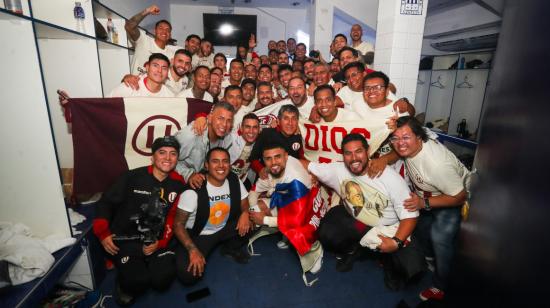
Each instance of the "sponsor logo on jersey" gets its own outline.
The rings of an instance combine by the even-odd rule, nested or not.
[[[139,190],[134,189],[133,192],[139,194],[147,195],[151,195],[151,193],[147,191]]]

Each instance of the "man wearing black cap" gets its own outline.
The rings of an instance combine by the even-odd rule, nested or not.
[[[151,165],[127,171],[105,192],[96,207],[96,216],[93,222],[93,229],[105,250],[112,256],[117,269],[117,278],[115,294],[115,299],[119,305],[128,305],[132,303],[135,296],[142,293],[151,287],[157,290],[164,290],[168,288],[175,277],[175,271],[174,252],[167,246],[173,234],[171,226],[175,215],[177,200],[184,187],[184,182],[182,177],[174,171],[181,146],[173,136],[156,138],[152,146]]]

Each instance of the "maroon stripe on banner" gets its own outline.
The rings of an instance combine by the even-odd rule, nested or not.
[[[98,98],[80,99],[76,98],[71,100],[72,130],[74,153],[74,176],[73,189],[75,194],[102,192],[112,184],[124,171],[129,170],[124,156],[127,126],[123,98]]]
[[[204,113],[209,114],[213,106],[213,104],[209,102],[199,99],[191,98],[187,98],[188,107],[187,122],[189,123],[195,120],[195,116],[200,113]]]
[[[172,125],[168,124],[169,125],[166,125],[164,136],[170,136],[171,134]]]
[[[155,127],[151,125],[147,127],[147,136],[146,147],[148,148],[152,148],[152,145],[154,141],[154,131]]]

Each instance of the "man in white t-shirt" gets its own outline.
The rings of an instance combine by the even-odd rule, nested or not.
[[[352,47],[360,52],[362,56],[364,56],[368,53],[370,52],[374,52],[374,46],[370,43],[362,40],[363,31],[361,25],[357,24],[354,24],[351,28],[350,32],[350,36],[352,40],[352,44],[351,47]]]
[[[350,108],[357,113],[362,118],[370,122],[375,121],[384,123],[388,122],[390,118],[395,117],[397,112],[402,113],[407,113],[414,116],[415,111],[413,106],[405,100],[394,100],[390,99],[389,78],[384,72],[377,71],[366,75],[363,80],[363,102],[353,101]],[[399,157],[391,148],[389,141],[381,145],[377,153],[376,158],[371,160],[369,167],[369,175],[376,176],[380,174],[386,166],[391,165],[398,161]]]
[[[210,70],[205,66],[198,66],[193,73],[193,87],[185,90],[179,93],[176,97],[188,98],[192,98],[199,99],[210,102],[213,102],[213,98],[208,92],[210,85]]]
[[[292,77],[288,83],[288,98],[273,104],[274,109],[270,112],[275,117],[279,112],[281,106],[288,105],[294,105],[298,108],[299,114],[301,120],[306,120],[310,118],[311,111],[314,106],[314,101],[313,97],[307,96],[306,85],[303,79],[299,77]]]
[[[240,86],[242,79],[244,75],[244,63],[242,60],[238,59],[233,59],[230,63],[229,75],[229,79],[224,79],[222,82],[222,93],[226,87],[230,85],[233,85]]]
[[[413,254],[407,252],[403,255],[397,252],[406,248],[417,221],[418,211],[408,211],[404,206],[404,201],[408,198],[410,192],[404,180],[392,168],[386,168],[378,178],[370,178],[367,173],[368,157],[368,144],[364,136],[357,134],[349,134],[342,140],[343,162],[328,163],[328,164],[303,161],[311,173],[317,177],[319,181],[333,189],[341,198],[344,204],[333,207],[324,217],[319,228],[319,239],[325,249],[333,251],[341,255],[341,259],[337,261],[337,271],[350,271],[354,261],[360,253],[359,244],[382,252],[385,272],[385,283],[391,289],[398,289],[403,282],[423,269],[422,267],[414,268],[409,268],[405,265],[418,264],[423,264],[423,255],[416,254],[416,263],[409,259]],[[397,268],[396,264],[401,264],[401,268]],[[407,262],[403,262],[406,255]]]
[[[188,189],[181,194],[174,222],[174,232],[181,245],[177,245],[176,252],[176,266],[178,278],[185,285],[195,284],[203,275],[206,264],[206,257],[221,243],[221,253],[232,258],[239,263],[248,263],[250,255],[243,249],[248,240],[248,234],[251,229],[249,214],[248,194],[243,184],[235,174],[231,173],[230,158],[227,149],[216,147],[208,151],[204,165],[207,171],[205,185],[198,189]]]
[[[465,166],[442,144],[429,138],[422,126],[415,118],[406,116],[397,119],[397,127],[390,139],[393,147],[398,154],[405,159],[405,166],[414,187],[415,192],[406,200],[404,206],[410,211],[421,211],[417,229],[415,233],[426,252],[426,254],[435,258],[435,270],[433,278],[433,287],[425,290],[419,294],[422,300],[434,299],[439,300],[444,299],[444,291],[447,286],[448,279],[454,254],[457,237],[461,221],[461,208],[466,200],[466,192],[464,186],[464,182],[469,173]]]
[[[184,90],[188,88],[190,84],[191,66],[192,56],[187,50],[183,49],[179,49],[175,52],[171,67],[167,79],[164,84],[176,95],[180,93]]]
[[[365,104],[363,96],[363,79],[365,75],[365,69],[363,64],[359,62],[351,62],[342,69],[344,74],[347,85],[343,87],[338,91],[337,95],[343,103],[345,109],[352,110],[352,105],[361,104]]]
[[[155,28],[154,38],[149,37],[146,33],[138,28],[139,23],[146,17],[149,15],[157,15],[161,13],[159,7],[155,5],[151,5],[131,18],[126,21],[125,29],[135,48],[135,51],[131,67],[131,74],[137,75],[144,72],[144,66],[149,56],[153,53],[162,53],[170,59],[173,57],[176,50],[175,46],[168,45],[171,35],[172,25],[166,20],[161,20],[156,23]]]
[[[239,176],[239,179],[249,188],[252,186],[250,182],[247,178],[250,168],[251,161],[250,160],[250,156],[253,147],[259,135],[260,130],[259,119],[254,113],[247,113],[243,118],[238,130],[231,133],[232,143],[228,150],[230,154],[232,171]]]
[[[203,38],[200,43],[200,48],[197,53],[193,55],[192,61],[193,67],[194,68],[200,65],[202,65],[206,66],[210,69],[214,67],[214,58],[213,47],[211,42]]]
[[[123,83],[112,90],[108,97],[174,97],[173,92],[167,88],[164,84],[167,77],[170,65],[169,59],[164,55],[159,53],[155,53],[149,56],[146,66],[147,74],[140,76],[138,83],[139,87],[135,89]]]

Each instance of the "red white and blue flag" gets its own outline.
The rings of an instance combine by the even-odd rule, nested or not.
[[[330,200],[327,200],[327,196],[322,196],[318,186],[314,186],[310,189],[297,179],[287,183],[280,183],[276,185],[275,192],[271,195],[270,208],[277,207],[278,209],[277,220],[279,229],[288,239],[300,255],[306,254],[317,239],[317,229],[322,218],[325,214],[329,207]]]

